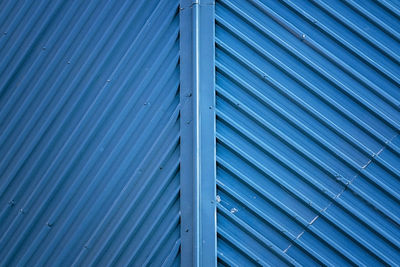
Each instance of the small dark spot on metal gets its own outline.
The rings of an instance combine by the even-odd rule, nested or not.
[[[212,109],[214,107],[210,106],[209,105],[209,109]]]
[[[162,168],[164,167],[159,167],[160,170],[164,169]]]
[[[47,222],[47,226],[51,228],[51,227],[54,225],[49,222]]]
[[[185,232],[189,232],[189,229],[185,229]]]
[[[11,206],[14,206],[15,205],[15,201],[13,200],[11,200],[7,203]]]
[[[187,97],[191,97],[192,95],[192,93],[190,93],[185,96]]]

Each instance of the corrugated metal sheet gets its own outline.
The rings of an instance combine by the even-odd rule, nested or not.
[[[0,266],[115,265],[212,265],[215,257],[214,146],[214,111],[216,116],[218,264],[243,266],[262,265],[400,265],[400,4],[385,0],[296,0],[218,0],[215,7],[215,30],[216,104],[214,108],[213,38],[214,4],[212,0],[148,0],[126,1],[97,0],[83,1],[48,0],[34,1],[0,1]]]
[[[29,266],[114,265],[179,264],[180,256],[179,173],[179,28],[178,1],[164,0],[113,1],[105,0],[78,1],[50,0],[36,1],[12,0],[0,2],[0,87],[0,152],[1,157],[0,166],[0,261],[2,266],[25,265]]]
[[[320,0],[304,1],[218,0],[216,6],[217,176],[218,196],[218,259],[220,264],[248,266],[255,265],[333,265],[337,266],[356,265],[400,265],[400,88],[400,6],[395,1],[351,0],[336,1]]]

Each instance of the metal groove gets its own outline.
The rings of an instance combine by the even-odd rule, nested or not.
[[[230,103],[236,103],[236,105],[240,105],[240,109],[247,115],[258,123],[268,131],[275,135],[282,135],[278,136],[285,144],[289,146],[298,153],[309,160],[312,163],[326,173],[333,179],[337,179],[341,177],[333,170],[327,165],[312,155],[305,149],[297,146],[297,144],[293,141],[288,140],[289,137],[281,137],[286,134],[282,133],[277,134],[278,129],[269,129],[269,127],[275,128],[272,126],[265,126],[269,123],[257,115],[250,111],[253,115],[249,115],[249,109],[244,105],[230,96],[229,101],[233,101]],[[338,196],[339,196],[326,191],[320,183],[314,179],[310,178],[306,179],[306,181],[309,181],[310,186],[312,186],[318,190],[321,194],[335,201]],[[235,123],[230,117],[229,119],[223,113],[218,111],[217,114],[223,122]],[[217,92],[220,93],[227,94],[217,86]],[[398,242],[390,241],[393,245],[397,243],[397,247],[399,247]],[[391,239],[388,235],[385,235],[388,240]],[[239,124],[234,127],[240,129]],[[370,224],[365,224],[366,227],[370,227]],[[381,231],[380,229],[372,230],[377,231]],[[223,94],[221,97],[225,97]],[[344,185],[346,186],[346,182]]]
[[[0,2],[0,43],[2,60],[0,64],[0,153],[0,218],[2,222],[0,229],[1,265],[47,266],[62,265],[106,265],[112,263],[117,266],[132,264],[175,266],[180,260],[180,176],[179,23],[179,1],[156,0],[148,1],[141,0],[116,2],[107,0],[75,1],[52,1],[42,0],[37,2],[15,1]]]
[[[398,189],[400,178],[400,150],[396,139],[399,133],[398,68],[398,49],[393,45],[400,40],[395,25],[400,25],[400,20],[392,16],[397,10],[388,11],[389,3],[383,0],[378,4],[373,1],[315,1],[311,2],[219,0],[216,5],[216,74],[217,165],[219,262],[225,266],[235,262],[241,264],[258,265],[257,260],[262,260],[265,265],[283,264],[270,254],[273,247],[278,255],[286,254],[294,261],[284,263],[288,265],[397,265],[400,261],[397,252],[400,248],[400,218],[396,215],[400,208],[400,193]],[[387,17],[379,17],[370,11],[372,7],[379,9],[376,14],[392,14]],[[246,243],[246,249],[241,247],[240,243]]]
[[[398,216],[393,215],[388,216],[391,218],[395,218]],[[303,131],[303,128],[298,128],[302,131]],[[340,181],[341,181],[341,179],[337,179]],[[340,178],[340,177],[341,176],[337,177]],[[383,210],[385,210],[384,208]],[[217,62],[217,64],[218,64],[218,63]],[[386,211],[385,212],[386,214]],[[390,213],[389,212],[389,214],[390,214]]]

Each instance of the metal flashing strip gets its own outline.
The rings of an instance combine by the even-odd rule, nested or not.
[[[182,266],[216,266],[216,207],[215,203],[216,187],[215,146],[215,77],[214,62],[215,58],[214,51],[214,1],[207,0],[203,1],[181,0],[180,15],[180,39],[181,89],[180,93],[181,97],[181,220],[182,224],[181,233],[182,241],[181,252],[182,256],[181,261]]]

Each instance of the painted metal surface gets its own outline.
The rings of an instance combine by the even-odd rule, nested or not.
[[[214,0],[208,0],[196,1],[192,0],[182,0],[180,8],[180,40],[181,94],[181,153],[182,157],[181,168],[181,214],[182,224],[181,231],[182,241],[181,266],[216,266],[216,207],[215,198],[216,194],[215,141],[215,72],[214,63],[215,59],[214,44]]]
[[[218,256],[218,264],[235,266],[270,265],[400,265],[400,5],[394,1],[380,0],[310,0],[217,0],[154,0],[28,1],[0,1],[0,240],[0,266],[65,266],[151,265],[214,266]]]
[[[179,265],[180,261],[180,211],[179,84],[179,0],[165,0],[111,1],[105,0],[75,1],[55,0],[29,1],[18,0],[0,2],[0,170],[0,266],[7,266],[99,266]]]
[[[396,1],[350,0],[337,1],[319,0],[306,1],[218,0],[216,4],[216,103],[218,231],[218,262],[222,265],[250,266],[255,265],[329,265],[336,266],[359,265],[375,266],[400,264],[400,88],[400,7]]]

